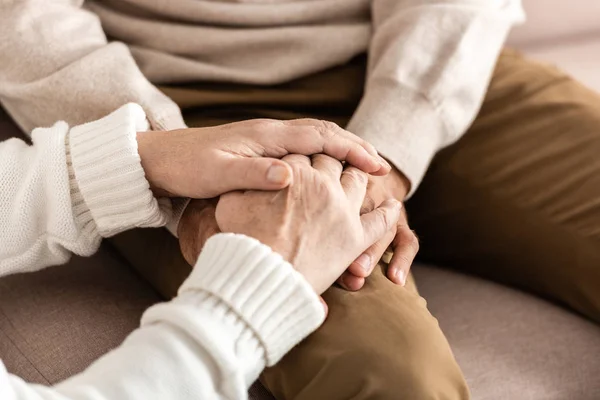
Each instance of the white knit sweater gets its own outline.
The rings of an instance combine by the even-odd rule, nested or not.
[[[84,372],[51,388],[27,383],[7,373],[0,360],[0,400],[115,400],[244,399],[249,386],[265,366],[274,364],[290,349],[322,323],[324,311],[314,291],[292,266],[260,242],[242,235],[218,234],[207,242],[192,273],[173,301],[152,307],[143,315],[141,327],[132,333],[119,348],[102,357]],[[169,219],[169,202],[159,202],[152,196],[137,153],[136,132],[147,129],[146,116],[139,105],[129,104],[100,120],[71,128],[64,122],[34,130],[32,147],[17,139],[0,143],[0,275],[32,271],[48,266],[67,262],[71,253],[90,255],[96,251],[102,238],[135,227],[163,226]]]

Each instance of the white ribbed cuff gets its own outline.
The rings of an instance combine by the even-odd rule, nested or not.
[[[447,135],[447,130],[442,119],[433,106],[423,95],[414,91],[395,82],[379,81],[374,80],[370,82],[360,104],[347,127],[349,131],[370,142],[378,151],[385,158],[404,174],[411,184],[411,190],[407,197],[411,196],[420,184],[427,169],[434,155],[443,145],[444,139]]]
[[[217,234],[207,241],[190,276],[181,287],[179,292],[182,297],[191,292],[206,292],[220,299],[248,325],[264,348],[266,362],[267,366],[273,365],[294,346],[320,326],[325,318],[324,309],[313,289],[299,273],[278,254],[274,252],[267,246],[252,238],[243,235],[229,234]]]
[[[89,225],[90,219],[94,221],[101,236],[108,237],[123,231],[137,227],[154,227],[163,226],[169,221],[171,205],[169,199],[161,199],[160,203],[154,198],[143,170],[138,152],[136,133],[149,129],[145,113],[138,104],[127,104],[102,119],[74,127],[70,130],[67,140],[67,155],[71,165],[71,186],[74,198],[83,200],[76,206],[75,211],[84,225]]]

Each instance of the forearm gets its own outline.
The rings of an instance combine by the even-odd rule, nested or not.
[[[50,128],[40,128],[32,131],[33,146],[14,138],[0,144],[0,275],[37,270],[46,266],[65,263],[72,253],[90,256],[97,248],[102,238],[138,226],[162,226],[168,221],[168,203],[162,211],[150,190],[137,151],[136,132],[148,128],[144,112],[136,105],[127,105],[103,119],[71,128],[64,122],[59,122]]]
[[[181,288],[179,296],[173,301],[155,306],[146,312],[142,320],[142,327],[130,335],[120,347],[98,360],[84,372],[52,388],[27,384],[15,377],[5,376],[6,384],[2,384],[2,375],[0,371],[0,390],[8,390],[9,395],[1,397],[13,400],[45,399],[78,400],[110,400],[115,399],[142,400],[221,399],[245,399],[247,388],[256,378],[265,365],[273,365],[292,347],[320,325],[324,316],[318,297],[308,283],[280,256],[255,240],[244,236],[221,233],[208,241],[191,275]]]
[[[0,100],[10,114],[26,133],[39,126],[49,126],[59,119],[75,125],[98,119],[126,103],[133,102],[142,105],[154,129],[177,129],[185,126],[177,106],[149,82],[142,74],[126,46],[117,42],[108,43],[99,21],[95,15],[81,8],[83,1],[35,0],[2,0],[0,7]]]
[[[368,78],[363,99],[347,128],[369,141],[411,181],[411,194],[417,188],[433,156],[439,149],[452,143],[462,136],[475,117],[483,100],[498,55],[511,26],[524,18],[519,0],[494,1],[490,0],[431,0],[423,2],[388,0],[374,0],[373,5],[374,32],[369,51]]]

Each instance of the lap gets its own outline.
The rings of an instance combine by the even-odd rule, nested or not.
[[[337,287],[330,288],[323,296],[329,306],[330,312],[325,324],[284,357],[280,363],[264,372],[260,380],[279,399],[292,399],[296,400],[322,398],[333,399],[403,398],[420,399],[429,398],[468,399],[468,391],[464,379],[437,321],[427,309],[425,300],[419,296],[411,276],[405,288],[395,285],[387,279],[380,264],[359,292],[349,292]]]
[[[331,399],[406,398],[468,399],[468,389],[447,341],[436,320],[428,311],[425,300],[419,295],[411,275],[405,289],[393,284],[386,278],[381,264],[359,292],[349,292],[337,287],[330,288],[323,296],[329,306],[330,313],[325,324],[296,347],[275,366],[265,371],[260,380],[278,399],[295,400],[322,398]],[[176,247],[177,241],[165,230],[137,230],[125,235],[121,235],[112,241],[164,297],[172,297],[190,268],[180,256]]]
[[[421,237],[421,257],[428,261],[455,267],[529,290],[564,303],[593,319],[600,322],[600,96],[553,68],[529,61],[512,52],[505,52],[500,59],[481,112],[463,139],[438,154],[418,191],[408,205],[412,225]]]

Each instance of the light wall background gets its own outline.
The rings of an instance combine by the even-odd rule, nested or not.
[[[600,91],[600,0],[523,0],[528,19],[525,24],[514,29],[509,39],[509,45],[517,48],[537,59],[555,64],[595,90]]]

